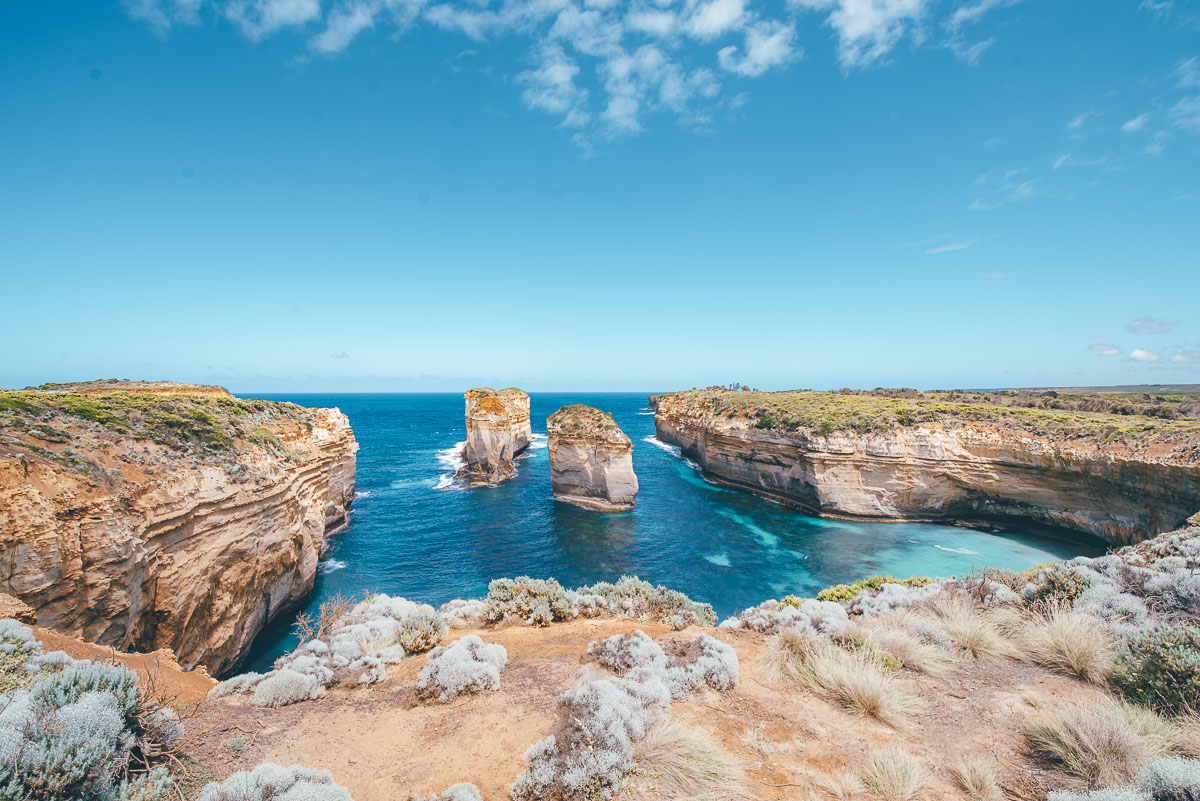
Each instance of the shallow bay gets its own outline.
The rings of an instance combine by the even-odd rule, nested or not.
[[[334,593],[386,592],[437,605],[456,597],[483,597],[489,580],[505,576],[553,577],[569,587],[633,574],[713,604],[721,618],[766,599],[790,594],[809,595],[826,586],[875,574],[949,576],[985,567],[1025,568],[1054,559],[1104,552],[1099,540],[1057,538],[1030,532],[995,533],[930,524],[845,522],[812,517],[740,491],[714,485],[672,448],[654,439],[654,420],[644,393],[531,393],[534,435],[544,435],[546,417],[567,403],[588,403],[611,413],[634,443],[633,461],[641,488],[633,512],[605,515],[552,500],[544,436],[539,436],[518,464],[516,478],[495,487],[459,490],[451,485],[458,444],[465,438],[461,394],[302,394],[264,397],[312,406],[337,406],[348,415],[359,443],[356,497],[350,526],[331,540],[307,611]],[[262,633],[246,668],[261,671],[292,645],[289,614]]]

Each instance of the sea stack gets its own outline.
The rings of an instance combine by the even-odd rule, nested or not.
[[[463,452],[464,465],[458,476],[471,486],[495,484],[511,478],[515,473],[513,459],[528,447],[532,438],[530,419],[530,402],[528,394],[518,388],[509,388],[498,391],[487,388],[476,388],[464,393],[467,439]]]
[[[573,404],[561,408],[547,420],[548,445],[551,469],[551,482],[555,497],[585,507],[607,512],[626,511],[633,508],[639,486],[632,464],[632,441],[620,429],[610,414],[582,404]]]

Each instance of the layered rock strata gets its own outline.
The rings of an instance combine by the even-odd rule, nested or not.
[[[639,487],[632,463],[632,441],[618,427],[611,415],[589,406],[577,404],[562,407],[547,420],[548,448],[551,467],[551,482],[555,497],[585,507],[607,512],[626,511],[633,508]]]
[[[459,479],[471,486],[495,484],[511,478],[515,475],[514,458],[527,448],[532,439],[529,396],[518,388],[509,388],[496,391],[489,388],[476,388],[465,393],[465,416],[467,439],[462,455],[465,464],[459,472]]]
[[[1183,423],[1161,423],[1164,434],[1136,441],[1117,434],[1086,434],[1082,423],[1074,433],[1055,435],[1028,430],[1011,421],[957,418],[951,408],[938,418],[908,425],[897,423],[884,430],[860,432],[825,422],[784,431],[773,425],[778,409],[766,406],[742,412],[705,392],[659,395],[655,420],[658,439],[676,445],[713,479],[825,516],[877,520],[907,520],[1064,529],[1092,535],[1114,545],[1132,543],[1179,526],[1200,507],[1200,454],[1193,434]]]
[[[0,393],[0,590],[33,607],[37,624],[86,641],[125,650],[171,649],[186,669],[202,664],[217,676],[237,666],[264,625],[308,598],[328,536],[344,526],[354,494],[357,444],[346,416],[336,409],[306,409],[290,404],[242,400],[214,388],[138,388],[133,389]]]

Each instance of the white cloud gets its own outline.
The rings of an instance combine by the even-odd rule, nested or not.
[[[1156,353],[1137,348],[1131,350],[1127,358],[1128,361],[1143,362],[1158,362],[1161,357]]]
[[[966,241],[956,242],[925,249],[925,254],[938,254],[948,252],[965,250],[974,245],[976,240],[968,240]]]
[[[984,52],[997,41],[995,36],[976,41],[968,41],[965,29],[978,22],[989,12],[997,8],[1013,5],[1021,0],[979,0],[959,6],[943,25],[949,36],[947,44],[960,60],[970,65],[976,65]]]
[[[1172,72],[1172,76],[1177,79],[1177,85],[1182,88],[1196,87],[1200,87],[1200,60],[1196,57],[1193,57],[1180,61],[1176,69]]]
[[[691,36],[701,39],[710,39],[732,30],[740,29],[744,23],[746,15],[744,0],[688,0],[688,17],[685,23],[685,29]]]
[[[753,24],[746,30],[745,56],[739,59],[737,46],[728,46],[719,50],[718,59],[721,67],[744,77],[757,77],[773,67],[780,66],[800,56],[800,52],[792,46],[796,33],[794,23],[790,24],[769,20]]]
[[[131,17],[145,22],[158,32],[165,33],[174,24],[195,24],[199,22],[198,12],[201,5],[201,0],[122,0],[122,5],[126,13]]]
[[[1200,349],[1190,349],[1192,350],[1179,349],[1171,356],[1169,360],[1174,363],[1185,363],[1200,362]]]
[[[675,13],[670,11],[650,8],[638,8],[630,12],[625,19],[625,26],[632,31],[665,38],[675,32],[678,23]]]
[[[1099,112],[1089,111],[1081,114],[1071,120],[1067,124],[1067,129],[1073,132],[1077,132],[1083,128],[1090,120],[1100,116]]]
[[[1125,329],[1131,333],[1141,333],[1152,334],[1169,333],[1177,324],[1173,321],[1148,317],[1138,317],[1132,319]]]
[[[1108,163],[1108,157],[1091,158],[1078,156],[1068,153],[1060,156],[1053,162],[1052,169],[1057,170],[1067,167],[1078,167],[1099,166]]]
[[[1093,344],[1088,346],[1089,350],[1105,357],[1112,357],[1120,355],[1121,351],[1116,345],[1104,343]]]
[[[257,41],[288,27],[299,27],[320,18],[321,12],[319,0],[234,0],[226,4],[224,10],[225,16],[239,26],[244,34],[249,38]]]
[[[1169,137],[1168,133],[1164,131],[1156,131],[1150,143],[1144,148],[1144,152],[1149,155],[1159,155],[1164,151],[1166,141]]]
[[[885,57],[908,31],[912,30],[927,10],[928,0],[789,0],[789,4],[795,8],[817,11],[829,10],[828,23],[836,30],[839,41],[839,57],[843,66],[848,68],[869,66]]]
[[[560,38],[569,42],[578,52],[593,56],[610,54],[619,51],[623,31],[619,21],[594,9],[582,10],[572,3],[559,12],[549,33],[550,39]]]
[[[324,31],[311,39],[309,43],[310,48],[320,53],[331,54],[343,51],[360,32],[374,26],[374,19],[378,9],[378,4],[373,2],[350,2],[342,5],[330,14]]]
[[[1196,133],[1200,133],[1200,94],[1192,97],[1180,100],[1171,109],[1172,122],[1178,127]]]
[[[577,64],[570,59],[560,45],[550,44],[542,48],[539,68],[521,73],[516,80],[525,86],[521,98],[529,108],[546,112],[563,118],[562,123],[573,128],[587,124],[591,116],[587,109],[588,91],[574,83],[580,69]]]
[[[1148,115],[1144,113],[1127,121],[1121,126],[1121,130],[1126,133],[1134,133],[1142,130],[1145,126]]]

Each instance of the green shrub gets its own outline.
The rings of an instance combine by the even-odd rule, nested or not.
[[[1192,626],[1167,626],[1136,634],[1127,641],[1110,677],[1113,684],[1129,699],[1168,711],[1200,708],[1200,630]]]
[[[893,576],[884,576],[876,575],[848,584],[840,584],[821,590],[817,595],[817,600],[843,603],[850,600],[865,590],[877,590],[884,584],[897,584],[907,587],[922,587],[934,582],[932,578],[921,576],[915,576],[905,579],[900,579]],[[789,596],[781,602],[791,605],[798,605],[791,600],[795,596]]]
[[[1032,599],[1034,603],[1071,604],[1077,599],[1089,588],[1091,583],[1089,579],[1077,572],[1062,565],[1057,565],[1034,579],[1038,585]]]

